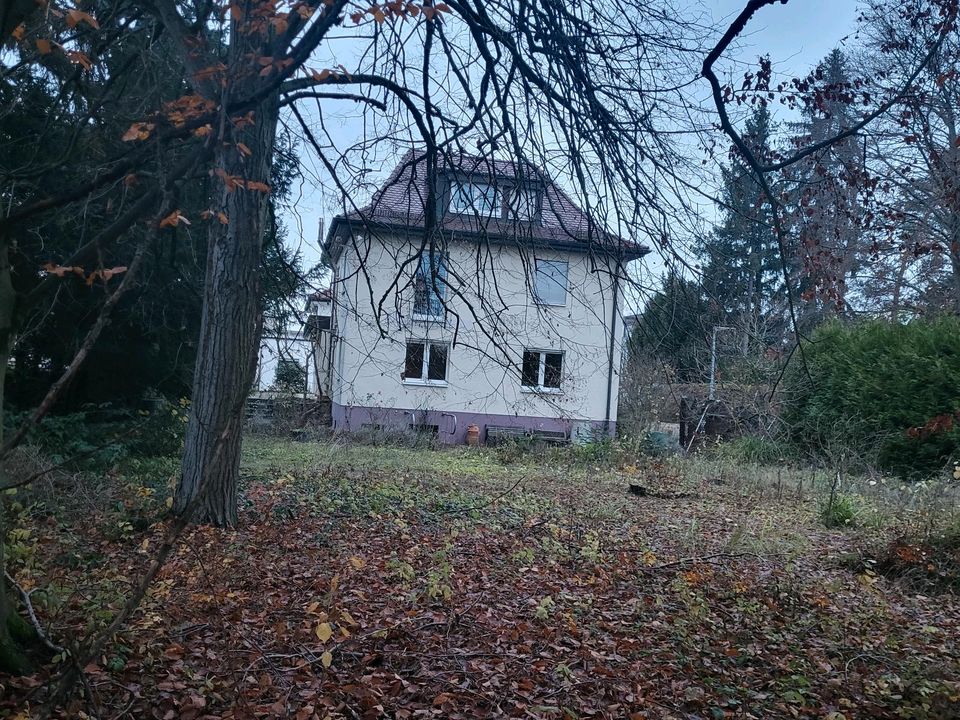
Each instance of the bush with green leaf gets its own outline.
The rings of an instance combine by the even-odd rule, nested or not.
[[[763,465],[779,465],[796,459],[796,449],[786,442],[763,436],[755,435],[746,435],[720,443],[715,450],[716,457],[721,460],[727,460],[737,463]]]
[[[83,470],[98,470],[110,467],[128,458],[170,457],[179,454],[185,432],[189,402],[185,399],[175,403],[159,400],[153,403],[150,410],[137,410],[105,404],[87,408],[80,412],[47,416],[38,424],[31,427],[25,436],[24,443],[35,447],[54,463],[63,463],[69,468]],[[27,417],[28,413],[6,413],[7,434],[14,432]]]
[[[839,494],[834,494],[822,505],[820,513],[821,520],[826,528],[841,528],[854,526],[857,515],[858,508],[853,498],[847,495]]]
[[[941,472],[960,447],[960,427],[947,422],[930,432],[910,431],[927,425],[932,419],[960,411],[960,318],[947,317],[933,320],[916,320],[904,325],[877,320],[851,325],[836,322],[820,327],[804,345],[802,357],[797,352],[785,380],[785,420],[794,441],[810,451],[833,455],[842,452],[846,460],[867,458],[878,467],[906,478],[920,478]]]

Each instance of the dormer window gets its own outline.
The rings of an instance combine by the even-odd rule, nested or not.
[[[450,203],[450,212],[465,214],[470,213],[488,217],[499,217],[501,213],[500,196],[494,184],[472,181],[460,181],[455,183],[452,188]]]
[[[521,187],[513,187],[509,193],[508,219],[522,221],[532,221],[537,218],[540,193],[533,189]]]
[[[511,179],[498,184],[480,179],[452,178],[450,188],[448,212],[502,220],[532,223],[539,220],[541,199],[543,194],[542,187],[528,183],[519,184]]]

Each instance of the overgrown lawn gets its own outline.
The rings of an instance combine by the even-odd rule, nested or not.
[[[825,485],[801,470],[739,467],[701,460],[652,460],[621,449],[520,451],[381,447],[250,438],[246,441],[241,525],[237,530],[192,529],[131,626],[86,673],[101,717],[218,718],[534,717],[547,718],[955,718],[960,707],[960,604],[949,582],[919,586],[907,575],[888,576],[870,554],[934,515],[948,525],[952,495],[939,494],[942,506],[890,505],[886,496],[858,493],[858,523],[830,530],[821,522]],[[63,638],[106,622],[147,560],[164,528],[170,468],[101,479],[114,499],[81,514],[70,502],[76,491],[23,499],[14,571],[26,587],[53,588],[33,596],[56,637]],[[5,679],[1,714],[39,705],[55,663],[26,679]],[[912,567],[930,582],[932,558],[917,556]],[[78,699],[67,715],[92,712],[90,699]]]

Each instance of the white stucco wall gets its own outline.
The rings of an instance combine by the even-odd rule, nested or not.
[[[448,251],[449,280],[463,296],[447,291],[448,316],[443,324],[411,321],[413,286],[407,286],[417,262],[396,282],[399,266],[416,254],[419,247],[400,237],[388,236],[370,243],[360,236],[340,256],[335,279],[335,339],[331,396],[339,405],[559,418],[598,421],[605,420],[611,319],[614,313],[612,277],[607,267],[593,268],[587,255],[479,244],[471,241],[451,242]],[[425,386],[402,381],[406,341],[423,339],[449,342],[450,352],[446,387]],[[562,388],[556,392],[532,392],[520,386],[520,365],[524,348],[564,352]],[[534,258],[569,262],[567,297],[564,306],[542,306],[535,303],[530,286]],[[609,419],[615,422],[623,323],[617,312],[613,384]]]
[[[254,391],[270,391],[274,382],[279,359],[292,359],[300,363],[306,369],[308,394],[317,394],[317,379],[314,367],[314,351],[313,344],[299,333],[294,335],[278,336],[266,336],[262,338],[259,350],[258,363],[254,385]]]

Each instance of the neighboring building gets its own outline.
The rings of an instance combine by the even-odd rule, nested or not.
[[[471,423],[490,433],[508,428],[580,439],[613,432],[616,424],[624,264],[643,256],[648,248],[612,236],[586,216],[550,178],[528,165],[462,156],[439,173],[436,220],[425,227],[427,188],[425,163],[408,153],[367,207],[333,219],[325,246],[334,268],[332,305],[326,338],[334,429],[350,431],[368,427],[412,427],[434,431],[446,442],[463,442]]]
[[[268,397],[274,394],[301,394],[309,398],[328,397],[330,389],[330,328],[332,301],[332,294],[330,288],[308,295],[306,302],[306,321],[301,329],[294,331],[277,329],[276,324],[267,319],[261,337],[257,367],[252,396]],[[284,363],[300,368],[303,374],[302,383],[298,383],[298,392],[291,393],[290,372],[285,373],[280,369]],[[281,376],[278,380],[278,369]]]
[[[311,338],[302,331],[278,332],[265,328],[260,344],[258,362],[253,388],[253,395],[291,394],[291,387],[278,382],[278,369],[283,380],[290,377],[289,373],[284,373],[281,368],[285,364],[298,367],[303,375],[302,385],[298,384],[295,394],[304,394],[308,396],[316,396],[319,392],[319,377],[315,369],[315,358],[317,350]]]

